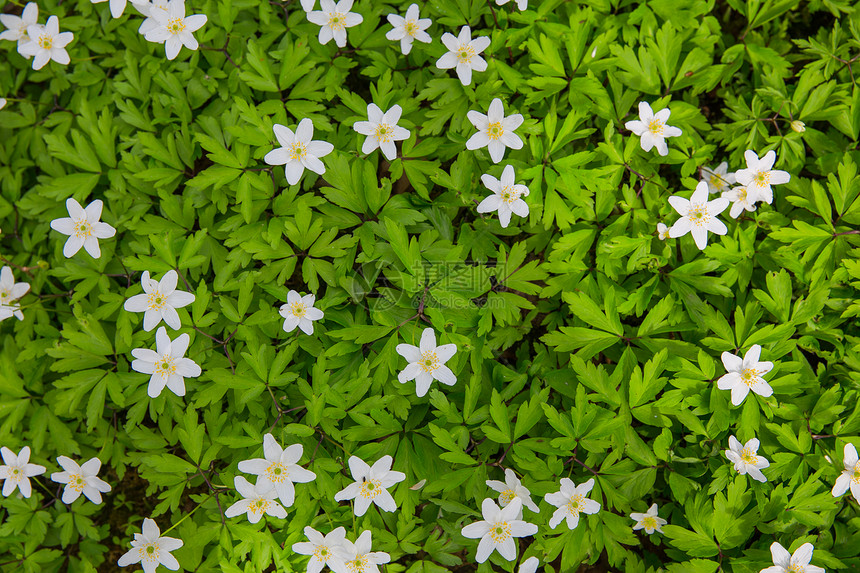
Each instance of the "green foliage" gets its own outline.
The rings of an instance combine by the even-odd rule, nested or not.
[[[497,553],[480,567],[474,563],[476,542],[460,535],[492,492],[484,483],[512,468],[542,507],[540,515],[524,512],[540,533],[521,541],[518,557],[537,555],[546,571],[753,573],[771,564],[769,545],[815,544],[814,563],[831,571],[860,569],[860,514],[856,500],[830,496],[846,443],[860,444],[860,86],[860,13],[846,0],[650,0],[536,1],[523,13],[510,4],[438,0],[420,6],[435,42],[415,45],[407,58],[386,37],[385,14],[404,13],[408,3],[357,2],[365,23],[350,29],[347,49],[321,44],[297,2],[190,1],[189,13],[206,13],[210,20],[196,35],[202,47],[167,62],[163,47],[144,41],[134,9],[112,21],[106,3],[44,1],[39,8],[75,34],[68,65],[33,71],[11,42],[0,43],[0,93],[10,101],[0,114],[0,253],[31,291],[21,302],[25,319],[0,322],[0,446],[33,448],[32,462],[48,466],[29,499],[0,499],[0,569],[31,572],[109,572],[146,516],[186,543],[175,555],[187,572],[304,571],[306,559],[290,550],[308,524],[325,532],[343,524],[352,539],[371,528],[375,550],[392,554],[386,572],[514,571]],[[689,237],[659,241],[654,225],[676,220],[667,196],[689,196],[702,166],[742,168],[746,150],[773,151],[792,182],[775,188],[773,204],[725,221],[730,231],[700,252]],[[184,396],[147,397],[147,376],[130,370],[131,349],[152,347],[154,338],[122,304],[139,290],[142,270],[159,277],[173,268],[197,301],[179,312],[192,341],[187,354],[204,369]],[[239,461],[258,456],[267,430],[282,444],[300,443],[316,481],[300,485],[287,521],[224,519]],[[502,97],[507,113],[523,113],[523,149],[505,155],[529,190],[530,215],[502,229],[495,214],[477,215],[474,205],[487,195],[479,177],[502,173],[484,150],[466,151],[468,109],[485,112],[492,97]],[[352,454],[371,462],[388,453],[408,479],[392,489],[398,512],[371,510],[360,519],[334,497],[350,480],[345,460]],[[307,171],[297,186],[261,159],[276,146],[273,123],[294,127],[304,116],[313,119],[316,137],[335,145],[322,178]],[[458,381],[417,398],[413,382],[398,384],[398,343],[415,344],[426,326],[458,350],[449,364]],[[102,258],[62,257],[64,238],[49,228],[70,196],[84,204],[99,197],[117,237],[101,241]],[[722,351],[741,354],[755,343],[773,364],[770,399],[752,394],[737,408],[717,386]],[[59,455],[103,460],[101,476],[114,486],[103,505],[61,503],[50,476]],[[360,153],[362,138],[351,129],[370,104],[403,106],[401,125],[412,131],[395,161]],[[487,72],[476,72],[471,87],[434,66],[444,49],[437,38],[466,24],[491,39]],[[591,496],[603,506],[572,530],[546,525],[553,510],[542,498],[563,478],[597,481]],[[641,151],[638,139],[623,128],[642,100],[671,109],[671,124],[683,129],[665,157]],[[314,294],[325,315],[312,336],[283,332],[277,310],[291,289]],[[770,461],[765,484],[737,474],[723,453],[730,437],[761,440],[760,454]],[[633,532],[628,514],[645,510],[658,502],[664,535]]]

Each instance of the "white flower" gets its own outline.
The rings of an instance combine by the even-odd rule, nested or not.
[[[859,503],[860,501],[860,461],[858,461],[858,452],[853,444],[846,443],[843,452],[843,464],[844,470],[837,479],[831,493],[835,497],[842,496],[850,488],[852,494]]]
[[[517,518],[522,509],[522,502],[517,497],[507,506],[501,509],[496,504],[491,498],[485,498],[482,503],[482,513],[484,520],[472,523],[464,527],[461,532],[464,537],[471,538],[480,538],[476,554],[476,562],[481,563],[485,562],[493,551],[497,550],[504,559],[510,561],[516,558],[517,545],[513,538],[524,537],[534,535],[538,530],[537,526]]]
[[[336,4],[331,0],[320,0],[321,10],[306,13],[308,21],[321,26],[318,38],[319,42],[324,45],[334,38],[336,45],[342,48],[346,46],[347,38],[346,28],[355,26],[363,22],[363,16],[357,13],[349,12],[355,0],[341,0]]]
[[[708,183],[709,193],[722,193],[728,190],[730,186],[736,182],[734,173],[727,173],[728,166],[728,162],[721,162],[714,171],[707,167],[701,167],[701,181]]]
[[[351,474],[355,481],[335,495],[335,501],[355,499],[354,511],[356,516],[363,516],[371,504],[375,503],[380,509],[390,512],[394,512],[397,508],[394,498],[386,489],[406,479],[405,473],[390,470],[394,458],[389,455],[385,455],[374,463],[372,467],[356,456],[351,456],[348,461]]]
[[[700,250],[706,248],[708,231],[720,235],[725,235],[728,230],[724,223],[716,217],[729,205],[729,200],[723,197],[708,201],[708,187],[706,182],[699,182],[689,201],[679,196],[671,196],[668,200],[670,204],[681,216],[669,230],[669,237],[678,238],[690,232],[697,246]]]
[[[57,16],[50,16],[44,26],[33,24],[28,27],[27,33],[29,37],[28,41],[18,46],[19,53],[25,56],[34,56],[32,68],[37,71],[51,60],[66,66],[71,60],[65,48],[73,39],[74,35],[70,32],[59,33],[59,24]]]
[[[101,253],[98,240],[113,237],[117,231],[112,226],[99,220],[102,213],[103,205],[102,200],[95,200],[84,209],[74,198],[67,198],[66,207],[69,214],[69,218],[60,218],[52,220],[50,224],[51,228],[61,233],[69,236],[64,246],[63,254],[66,258],[70,258],[76,254],[82,246],[92,258],[99,258]]]
[[[747,188],[742,186],[738,186],[722,193],[721,197],[725,198],[732,202],[732,206],[729,213],[732,218],[736,218],[745,210],[751,212],[756,210],[755,204],[757,197],[751,195],[747,192]]]
[[[657,234],[659,239],[662,240],[669,238],[669,228],[663,223],[661,222],[657,224]]]
[[[467,113],[467,117],[478,131],[467,141],[466,146],[468,150],[475,150],[483,147],[487,147],[493,162],[497,163],[503,159],[505,147],[517,150],[523,147],[523,142],[513,131],[523,123],[524,119],[521,114],[515,114],[505,117],[503,104],[499,98],[494,98],[490,104],[487,116],[471,110]]]
[[[292,545],[293,552],[303,555],[311,555],[306,569],[307,573],[319,573],[327,564],[334,572],[344,571],[345,565],[343,558],[345,534],[345,527],[339,527],[331,531],[328,535],[324,536],[318,531],[306,525],[303,531],[310,542],[299,542]]]
[[[390,562],[390,555],[385,552],[372,552],[371,530],[364,530],[354,543],[345,538],[342,543],[342,555],[346,564],[346,570],[350,573],[380,573],[377,565]]]
[[[774,564],[773,566],[761,570],[760,573],[825,573],[825,569],[821,567],[809,564],[811,560],[814,548],[811,543],[806,543],[802,545],[791,555],[781,544],[774,542],[770,547]]]
[[[664,156],[668,155],[668,147],[664,138],[681,136],[682,132],[679,128],[665,125],[670,115],[670,110],[666,108],[654,114],[649,104],[645,102],[639,102],[639,120],[633,120],[625,123],[625,127],[636,135],[640,136],[640,146],[646,152],[656,145],[659,155]]]
[[[127,4],[127,0],[109,0],[109,6],[111,14],[113,18],[119,18],[123,13]],[[100,3],[107,1],[108,0],[91,0],[91,4]]]
[[[181,325],[180,319],[175,309],[184,307],[195,301],[195,295],[188,292],[176,290],[178,275],[175,270],[170,270],[158,281],[150,279],[149,271],[143,271],[141,282],[145,293],[133,296],[124,303],[124,310],[131,312],[144,312],[144,330],[148,332],[152,330],[164,319],[165,323],[175,329],[179,329]]]
[[[450,344],[437,346],[435,334],[432,328],[427,327],[423,330],[418,347],[403,343],[397,345],[395,351],[408,361],[408,365],[398,374],[398,379],[401,384],[416,379],[416,395],[422,398],[427,392],[433,379],[450,386],[456,384],[456,375],[444,364],[456,353],[456,344]]]
[[[400,41],[401,45],[401,51],[403,55],[408,55],[412,48],[413,41],[417,40],[424,43],[429,43],[433,40],[425,30],[431,25],[432,21],[429,18],[419,19],[419,8],[417,4],[413,3],[408,8],[404,18],[396,14],[388,14],[387,19],[394,28],[386,33],[386,39],[393,41]]]
[[[4,98],[0,97],[0,109],[2,109],[6,106],[7,102],[6,98]]]
[[[17,455],[10,449],[4,446],[0,450],[4,464],[0,466],[0,480],[4,480],[2,495],[7,498],[17,487],[24,498],[29,498],[32,492],[32,487],[28,478],[45,473],[46,469],[44,466],[29,463],[30,453],[30,446],[24,446]]]
[[[527,10],[528,5],[528,0],[516,0],[517,8],[521,11]],[[501,6],[506,4],[511,0],[495,0],[497,5]],[[537,558],[533,558],[537,562]],[[535,568],[538,566],[535,564]]]
[[[518,570],[518,573],[535,573],[540,563],[538,557],[532,556],[522,562]],[[528,0],[523,0],[526,2]]]
[[[171,570],[178,570],[180,566],[178,561],[169,553],[183,547],[183,540],[170,537],[161,537],[159,528],[153,519],[145,518],[142,527],[142,534],[134,534],[134,539],[131,543],[132,549],[118,559],[118,565],[122,567],[140,562],[145,573],[154,573],[159,563]]]
[[[742,445],[734,436],[729,436],[729,450],[725,450],[725,455],[734,465],[735,470],[741,475],[748,474],[754,479],[760,482],[766,482],[767,479],[760,470],[769,467],[769,462],[761,456],[757,455],[757,451],[759,447],[759,440],[755,438],[749,440],[746,444]]]
[[[51,473],[51,480],[58,483],[66,484],[61,498],[63,503],[70,504],[80,497],[82,493],[88,499],[97,505],[102,503],[101,493],[111,492],[111,485],[97,477],[102,462],[96,457],[92,458],[80,466],[71,459],[65,456],[60,456],[56,459],[64,471]]]
[[[271,433],[264,434],[263,445],[265,459],[257,458],[249,460],[240,461],[237,467],[240,471],[258,476],[257,483],[258,485],[265,481],[272,483],[281,502],[286,507],[293,506],[295,493],[294,483],[306,483],[312,481],[317,477],[315,473],[296,464],[302,456],[303,448],[302,444],[294,444],[282,449]]]
[[[168,11],[169,0],[155,0],[139,2],[132,0],[132,4],[140,13],[146,17],[141,24],[138,30],[139,33],[144,36],[149,32],[159,27],[158,21],[151,17],[151,12],[155,10],[161,10],[166,16]]]
[[[569,529],[575,529],[579,522],[580,513],[595,514],[601,510],[601,504],[586,497],[594,485],[594,479],[592,478],[577,487],[570,478],[562,478],[560,484],[560,491],[547,494],[543,497],[547,502],[559,508],[554,512],[549,522],[550,527],[554,528],[565,518]]]
[[[185,0],[169,0],[166,10],[150,9],[148,16],[155,21],[155,26],[145,32],[144,36],[147,41],[157,43],[164,43],[167,60],[173,60],[179,53],[183,45],[190,50],[198,50],[198,43],[193,34],[207,22],[207,15],[197,14],[185,17]]]
[[[726,352],[722,353],[721,358],[727,373],[720,378],[717,383],[719,390],[731,390],[731,400],[733,405],[737,406],[743,402],[750,390],[764,397],[770,397],[773,393],[772,387],[761,377],[773,369],[773,363],[769,361],[760,362],[761,346],[756,343],[748,350],[743,359],[736,355]]]
[[[366,154],[370,153],[378,147],[389,162],[397,157],[397,150],[394,142],[407,139],[410,135],[410,131],[397,125],[402,113],[402,108],[398,105],[393,105],[385,114],[376,104],[372,103],[367,106],[368,121],[358,121],[353,124],[353,129],[360,134],[367,136],[362,146],[362,153]]]
[[[456,72],[463,85],[470,85],[473,71],[484,72],[487,68],[487,62],[479,55],[491,44],[490,37],[482,36],[471,39],[471,31],[469,26],[463,26],[457,37],[450,33],[443,34],[441,41],[449,51],[442,56],[436,63],[436,67],[440,69],[447,69],[456,68]]]
[[[27,283],[15,283],[14,276],[12,270],[9,266],[3,266],[0,270],[0,321],[4,320],[9,317],[14,316],[20,320],[24,318],[19,306],[14,302],[23,297],[29,290],[31,286]]]
[[[643,529],[643,527],[648,535],[652,534],[656,531],[662,533],[661,526],[668,523],[666,520],[658,516],[658,505],[654,502],[646,513],[631,513],[630,518],[637,522],[633,527],[634,531]]]
[[[190,339],[189,334],[182,334],[172,341],[167,334],[166,329],[162,326],[156,332],[156,352],[150,349],[140,348],[133,349],[131,353],[137,359],[131,362],[131,368],[138,372],[151,375],[147,392],[151,398],[158,397],[165,386],[179,396],[184,396],[186,392],[184,377],[198,377],[202,371],[199,365],[189,358],[184,358]]]
[[[313,334],[314,327],[312,321],[320,320],[324,317],[324,313],[313,306],[315,301],[315,295],[309,294],[303,297],[296,291],[290,290],[287,297],[288,301],[280,307],[279,313],[285,320],[283,327],[285,332],[291,332],[297,327],[305,333],[309,335]]]
[[[315,0],[301,0],[301,4],[303,11],[307,13],[308,12],[312,11],[315,5]]]
[[[276,518],[283,519],[287,518],[287,512],[276,499],[277,494],[273,484],[265,480],[258,480],[254,486],[243,476],[235,476],[234,483],[236,490],[242,495],[243,499],[234,503],[224,511],[224,516],[231,518],[246,513],[250,523],[258,523],[265,513]]]
[[[29,41],[28,30],[30,26],[37,25],[38,19],[38,5],[34,2],[30,2],[26,4],[20,17],[9,14],[0,14],[0,21],[7,29],[0,34],[0,40],[17,41],[19,47]]]
[[[511,468],[505,469],[505,482],[494,480],[486,480],[485,484],[495,491],[500,492],[499,503],[501,507],[506,507],[515,499],[519,499],[522,504],[533,512],[539,513],[540,511],[538,507],[531,499],[529,490],[524,487]],[[516,519],[522,519],[522,513],[520,513]]]
[[[760,160],[754,151],[748,150],[743,154],[748,168],[738,170],[735,174],[737,183],[745,187],[755,200],[760,200],[770,204],[773,200],[772,184],[782,184],[790,182],[790,174],[784,171],[772,170],[776,157],[774,150],[768,151]]]
[[[285,126],[276,123],[273,128],[274,133],[281,147],[269,152],[263,159],[269,165],[286,165],[285,174],[289,184],[293,185],[299,182],[305,168],[321,175],[326,171],[324,164],[318,159],[327,155],[333,151],[334,145],[324,141],[312,141],[313,133],[313,124],[311,119],[305,118],[299,122],[295,133]]]
[[[500,224],[504,229],[509,225],[512,213],[516,214],[521,217],[527,217],[529,213],[528,204],[520,198],[529,195],[529,190],[527,186],[520,184],[515,184],[515,177],[513,165],[507,165],[504,169],[500,180],[488,174],[484,174],[481,179],[483,183],[494,194],[485,198],[477,207],[478,213],[486,213],[498,210]]]

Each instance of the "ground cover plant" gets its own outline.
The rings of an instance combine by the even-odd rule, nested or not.
[[[0,570],[34,572],[151,571],[466,572],[813,573],[860,570],[860,405],[860,86],[860,12],[850,0],[432,1],[427,2],[196,0],[142,3],[40,0],[5,3],[0,21],[0,435]]]

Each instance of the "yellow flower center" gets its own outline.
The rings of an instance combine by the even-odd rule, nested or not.
[[[741,454],[741,458],[744,463],[752,465],[757,462],[757,456],[755,452],[748,448],[743,448]]]
[[[806,569],[807,568],[803,565],[795,563],[791,563],[786,571],[786,573],[805,573]]]
[[[333,31],[336,30],[344,29],[345,19],[344,15],[338,12],[334,12],[329,15],[329,20],[328,25]]]
[[[288,476],[288,471],[286,467],[279,462],[277,462],[270,465],[265,472],[266,478],[273,483],[282,483]]]
[[[363,573],[367,567],[369,561],[366,555],[361,555],[347,562],[347,566],[350,572],[355,573]]]
[[[574,516],[578,516],[581,511],[583,506],[584,498],[582,495],[575,495],[571,500],[566,506],[568,513]]]
[[[469,44],[462,44],[459,48],[457,52],[457,56],[459,63],[470,63],[473,57],[475,57],[476,53],[473,47]]]
[[[413,20],[407,20],[404,28],[407,35],[414,37],[418,30],[417,22]]]
[[[757,369],[749,368],[745,369],[741,372],[741,378],[744,383],[750,386],[757,382],[758,378],[758,374]]]
[[[852,481],[856,483],[860,484],[860,461],[858,461],[855,465],[853,469],[853,474]]]
[[[434,371],[440,367],[440,362],[435,352],[436,351],[429,351],[421,354],[421,358],[418,363],[421,368],[424,372],[430,372]]]
[[[515,492],[511,488],[502,492],[499,497],[499,500],[502,505],[505,506],[511,503],[516,496]]]
[[[652,134],[660,136],[663,135],[664,129],[664,125],[659,119],[655,118],[649,122],[648,127],[649,130]]]
[[[53,42],[53,38],[47,34],[39,35],[39,39],[37,41],[38,45],[43,49],[47,50],[52,49]]]
[[[496,544],[500,544],[510,538],[512,529],[510,524],[507,522],[500,522],[493,524],[489,532],[490,536]]]
[[[290,303],[290,311],[295,317],[300,318],[304,317],[307,312],[307,308],[305,304],[301,302]]]
[[[257,514],[261,514],[265,512],[270,505],[270,501],[264,498],[258,498],[250,504],[249,509],[252,513]]]
[[[360,495],[365,498],[374,498],[381,493],[383,489],[379,480],[366,480],[361,483],[360,488]]]
[[[172,34],[178,34],[182,32],[186,29],[183,19],[179,18],[173,18],[168,21],[167,28]]]
[[[170,375],[175,373],[177,369],[174,359],[168,355],[163,355],[155,362],[155,374],[156,374],[162,377],[167,377]]]
[[[501,122],[495,122],[489,124],[487,128],[487,136],[492,140],[496,140],[502,137],[504,129]]]
[[[655,517],[651,516],[645,516],[642,521],[643,526],[647,529],[656,529],[657,523]]]
[[[697,204],[695,205],[691,205],[687,216],[693,225],[700,226],[707,224],[710,218],[706,206]]]
[[[24,477],[23,472],[18,468],[16,467],[11,470],[11,479],[14,481],[19,481]]]
[[[81,475],[74,474],[69,476],[69,480],[68,483],[69,487],[75,491],[80,492],[83,490],[85,483]]]
[[[149,543],[140,547],[139,550],[140,559],[148,561],[159,561],[159,550],[157,545],[153,543]]]
[[[301,160],[307,153],[307,149],[306,145],[300,142],[295,142],[290,148],[290,160]]]
[[[747,198],[748,195],[747,190],[745,187],[741,187],[737,189],[738,201],[742,202],[746,202]]]
[[[758,186],[763,187],[769,185],[770,175],[770,171],[759,171],[754,178],[754,183]]]
[[[722,189],[726,186],[726,182],[723,178],[718,175],[714,173],[710,177],[709,181],[711,186],[717,189]]]
[[[85,219],[75,222],[75,236],[82,238],[86,238],[90,237],[93,233],[93,226]]]
[[[155,291],[147,295],[148,310],[158,310],[162,308],[166,303],[166,297],[161,294],[158,290]]]
[[[501,197],[506,203],[511,204],[519,198],[520,194],[513,186],[506,186],[502,188]]]
[[[376,125],[375,132],[375,136],[378,141],[383,142],[388,142],[392,140],[394,133],[393,127],[387,124],[381,123]]]
[[[330,554],[328,547],[324,545],[320,545],[315,548],[314,553],[314,557],[320,561],[325,562],[329,558]]]

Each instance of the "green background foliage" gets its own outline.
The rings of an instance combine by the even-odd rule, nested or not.
[[[326,532],[342,524],[352,539],[369,527],[376,549],[392,554],[385,572],[514,571],[497,555],[479,567],[474,562],[476,542],[459,535],[491,492],[484,482],[512,467],[536,499],[558,488],[559,478],[597,479],[592,495],[604,508],[572,530],[546,526],[553,508],[540,500],[541,515],[525,514],[541,531],[520,543],[519,558],[536,554],[550,571],[753,573],[771,564],[768,546],[815,543],[814,563],[831,570],[860,568],[860,516],[856,500],[830,496],[846,441],[860,446],[860,260],[860,152],[860,16],[848,0],[534,1],[526,12],[477,0],[432,0],[420,5],[435,42],[415,45],[408,58],[384,37],[388,12],[404,13],[408,3],[357,2],[365,23],[350,29],[348,47],[322,46],[296,1],[190,0],[188,12],[208,14],[196,53],[184,49],[173,63],[136,31],[142,20],[130,6],[114,21],[105,3],[40,1],[40,21],[58,14],[61,28],[75,33],[70,65],[31,70],[10,41],[0,44],[0,93],[11,101],[0,113],[0,251],[31,291],[22,301],[25,319],[0,323],[0,445],[33,448],[32,461],[49,467],[30,499],[0,499],[0,568],[12,571],[111,571],[146,516],[186,542],[174,555],[188,572],[304,571],[306,560],[290,551],[307,524]],[[791,172],[791,183],[775,188],[773,203],[728,222],[729,233],[699,252],[690,237],[660,242],[654,225],[676,220],[666,197],[691,193],[701,166],[742,168],[745,149],[777,151],[777,168]],[[154,336],[121,304],[140,290],[142,270],[159,277],[171,268],[197,300],[179,312],[203,376],[187,380],[187,396],[146,397],[147,376],[130,370],[131,348],[153,346]],[[261,456],[262,435],[269,429],[282,444],[301,443],[316,482],[299,486],[288,520],[224,520],[220,512],[239,497],[231,488],[239,460]],[[399,510],[391,515],[373,508],[360,519],[332,498],[349,480],[345,459],[355,454],[370,462],[387,453],[408,479],[392,489]],[[294,126],[303,116],[313,119],[317,137],[335,144],[323,178],[306,171],[299,185],[288,187],[283,171],[261,161],[274,146],[273,123]],[[426,325],[459,350],[449,363],[459,380],[417,399],[413,383],[398,384],[400,341],[415,344]],[[115,238],[101,241],[102,258],[62,258],[63,237],[49,229],[69,198],[105,200],[104,220],[119,230]],[[483,112],[496,95],[527,120],[519,130],[526,145],[494,166],[485,150],[466,152],[469,108]],[[754,343],[774,362],[771,399],[751,394],[739,408],[716,385],[722,351],[743,352]],[[115,488],[101,507],[82,500],[65,507],[48,479],[58,455],[102,458],[102,476]],[[360,154],[361,137],[350,128],[370,103],[403,106],[402,125],[413,131],[395,162]],[[467,87],[434,65],[445,50],[437,38],[466,24],[491,39],[487,69]],[[501,229],[496,215],[477,215],[483,172],[498,176],[507,162],[529,188],[530,216]],[[672,110],[670,124],[684,129],[666,157],[640,151],[638,138],[623,129],[641,99]],[[312,336],[283,332],[277,309],[290,289],[314,293],[325,316]],[[759,438],[770,466],[764,485],[737,474],[723,454],[730,435]],[[631,531],[630,514],[654,503],[671,525],[651,537]],[[789,128],[791,119],[806,122],[802,135]]]

